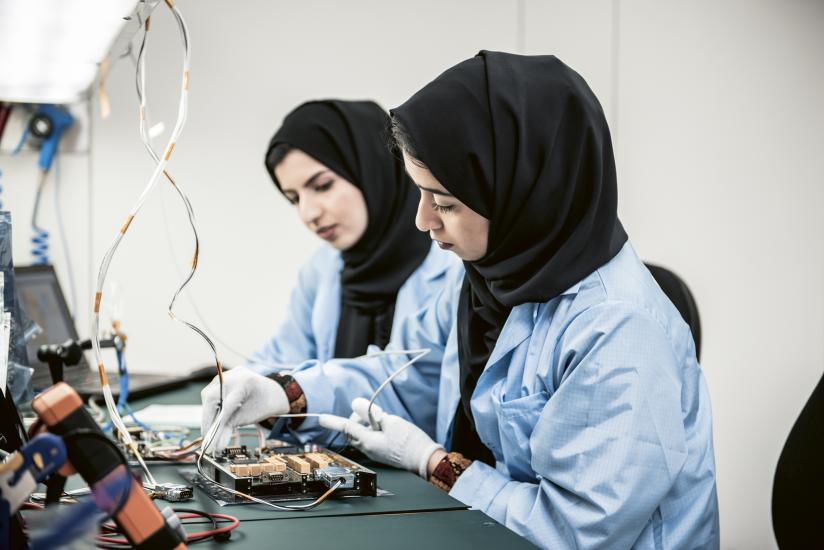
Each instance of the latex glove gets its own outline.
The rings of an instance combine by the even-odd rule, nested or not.
[[[334,415],[322,414],[319,418],[319,424],[325,428],[343,432],[348,435],[352,444],[372,459],[393,466],[411,471],[426,479],[428,462],[432,454],[443,447],[434,441],[422,430],[410,422],[395,415],[386,413],[377,405],[372,405],[372,415],[380,429],[374,431],[368,424],[368,399],[356,398],[352,403],[353,414],[349,419]]]
[[[208,450],[219,452],[227,446],[234,430],[239,427],[257,423],[272,416],[289,413],[290,408],[287,396],[280,384],[247,368],[239,367],[224,372],[224,397],[222,421]],[[216,376],[207,387],[202,390],[201,395],[203,410],[201,424],[201,434],[205,437],[212,423],[216,421],[220,392],[219,380]]]

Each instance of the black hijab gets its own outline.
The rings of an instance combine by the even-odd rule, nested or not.
[[[304,103],[287,115],[281,127],[270,141],[265,160],[267,171],[280,190],[280,185],[275,176],[271,153],[278,144],[285,144],[301,150],[359,188],[364,196],[368,212],[368,226],[363,236],[354,246],[342,252],[344,266],[341,274],[342,302],[335,346],[335,357],[355,357],[365,353],[369,344],[385,347],[390,337],[396,297],[399,289],[424,260],[431,246],[428,236],[415,228],[414,221],[418,200],[416,190],[406,174],[402,162],[385,146],[389,117],[374,101],[358,101],[325,100]]]
[[[391,113],[405,130],[418,156],[441,184],[461,202],[490,220],[487,254],[478,261],[468,262],[458,308],[458,333],[461,399],[453,428],[453,448],[472,458],[492,463],[492,455],[478,439],[470,406],[471,396],[512,308],[523,303],[550,301],[617,255],[627,238],[617,216],[616,174],[610,135],[602,107],[582,77],[553,56],[526,56],[484,51],[448,70]]]

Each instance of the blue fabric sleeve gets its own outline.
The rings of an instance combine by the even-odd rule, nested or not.
[[[667,332],[653,317],[630,304],[605,302],[584,311],[572,320],[563,332],[544,381],[551,395],[543,406],[532,412],[509,401],[498,404],[503,428],[508,414],[534,415],[534,427],[528,440],[528,459],[535,479],[512,479],[504,466],[496,469],[476,461],[459,477],[449,494],[492,517],[543,548],[630,548],[659,511],[658,507],[684,465],[687,453],[681,406],[681,375]],[[528,400],[535,396],[525,396],[513,401]]]
[[[428,303],[415,313],[404,318],[394,339],[386,346],[386,351],[428,348],[429,353],[396,377],[377,397],[376,403],[386,411],[413,422],[433,438],[435,434],[439,381],[445,345],[453,322],[454,304],[463,274],[462,265],[451,269],[446,282]],[[336,359],[323,363],[308,361],[291,373],[303,389],[307,402],[307,411],[311,413],[329,413],[347,417],[351,414],[351,401],[357,397],[370,398],[374,391],[393,373],[411,358],[408,354],[348,359]],[[310,440],[326,445],[337,435],[319,427],[315,418],[309,417],[301,426],[298,435],[304,441]],[[370,345],[369,354],[380,352],[379,348]]]

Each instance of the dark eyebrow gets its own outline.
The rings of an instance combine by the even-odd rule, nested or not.
[[[314,183],[320,176],[327,172],[332,172],[328,169],[320,170],[307,179],[304,183],[302,187],[308,187]],[[295,195],[297,195],[297,191],[293,189],[287,189],[283,191],[284,195],[288,193]]]
[[[453,197],[453,195],[447,192],[437,190],[424,187],[420,185],[416,184],[414,185],[420,189],[429,192],[433,194],[449,197]]]
[[[307,179],[303,185],[303,187],[307,187],[311,185],[316,179],[326,172],[330,170],[324,169],[317,172]]]

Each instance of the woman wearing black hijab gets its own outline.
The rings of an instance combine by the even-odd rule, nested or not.
[[[421,340],[440,343],[442,360],[435,438],[397,416],[372,408],[369,426],[357,421],[369,418],[368,403],[361,399],[353,401],[354,419],[322,415],[320,425],[348,433],[353,443],[375,459],[414,470],[465,503],[479,509],[540,546],[548,548],[718,548],[718,517],[709,397],[688,327],[637,257],[617,217],[617,185],[611,138],[601,106],[583,79],[555,57],[484,52],[448,70],[392,112],[395,138],[403,153],[406,169],[420,192],[416,226],[464,261],[465,277],[458,278],[433,301],[428,315],[397,337],[405,348]]]
[[[385,348],[397,320],[416,312],[440,287],[447,269],[455,259],[441,251],[413,226],[418,194],[406,174],[401,160],[386,147],[390,118],[374,101],[327,100],[306,102],[288,114],[270,142],[265,155],[265,167],[281,194],[294,206],[304,226],[328,243],[317,251],[301,271],[284,322],[263,349],[253,356],[248,369],[233,369],[226,377],[227,412],[225,426],[216,439],[218,449],[225,445],[233,427],[267,418],[277,412],[301,411],[315,384],[329,385],[330,380],[310,381],[276,373],[277,365],[292,366],[307,360],[325,361],[333,357],[356,357],[365,354],[369,345]],[[220,397],[216,381],[204,390],[204,430],[214,421],[213,405]]]

